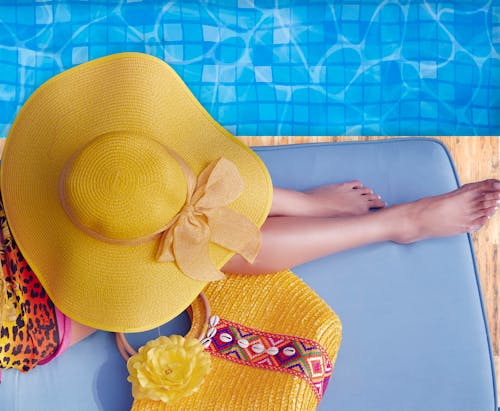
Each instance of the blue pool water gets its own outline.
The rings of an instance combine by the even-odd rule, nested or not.
[[[58,72],[91,59],[120,51],[141,51],[160,57],[172,65],[212,116],[231,132],[242,135],[500,135],[500,0],[448,1],[373,1],[211,0],[199,1],[83,1],[0,1],[0,134],[6,134],[19,108],[36,87]]]

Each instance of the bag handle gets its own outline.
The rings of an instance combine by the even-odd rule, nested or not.
[[[126,338],[124,333],[115,333],[115,341],[118,349],[121,355],[126,362],[133,355],[137,354],[137,352],[128,342]],[[211,314],[211,310],[209,302],[205,294],[201,293],[197,298],[201,303],[202,308],[204,312],[204,321],[201,323],[205,326],[209,323],[209,319]],[[196,338],[200,340],[204,338],[205,334],[205,330],[203,326]],[[194,310],[191,304],[190,308],[192,315],[192,320],[194,316]],[[189,333],[196,332],[193,329],[194,324],[192,324],[192,328],[190,329]]]

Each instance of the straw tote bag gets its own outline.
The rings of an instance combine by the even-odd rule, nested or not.
[[[314,410],[318,405],[332,375],[334,363],[341,340],[341,323],[330,307],[307,285],[289,270],[276,273],[261,275],[228,275],[226,280],[210,283],[203,292],[210,305],[209,312],[202,299],[197,299],[190,308],[192,326],[188,336],[199,336],[206,351],[210,352],[211,362],[210,371],[197,392],[172,403],[135,398],[131,411],[202,410],[216,411],[253,410]]]

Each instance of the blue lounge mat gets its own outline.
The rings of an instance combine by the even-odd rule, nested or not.
[[[91,59],[122,51],[140,51],[162,58],[173,66],[199,100],[216,120],[237,135],[500,135],[500,10],[498,0],[356,1],[351,0],[279,1],[272,0],[144,1],[139,0],[117,1],[3,0],[0,4],[0,134],[5,134],[23,102],[42,82],[63,70]]]
[[[496,392],[489,338],[470,238],[466,234],[449,238],[429,240],[406,246],[382,243],[336,254],[296,268],[295,272],[316,290],[334,309],[342,320],[344,335],[333,378],[319,409],[325,411],[496,411]],[[447,151],[438,141],[424,139],[396,140],[257,148],[257,152],[268,165],[276,186],[304,189],[322,184],[357,179],[374,188],[390,204],[414,200],[421,197],[446,192],[458,186],[457,176]],[[124,411],[132,402],[125,366],[115,347],[112,334],[100,332],[66,351],[63,356],[24,375],[12,370],[5,371],[0,389],[0,409],[12,411],[98,411]],[[164,332],[183,332],[189,327],[183,315],[165,327]],[[141,333],[133,338],[135,345],[149,337]]]

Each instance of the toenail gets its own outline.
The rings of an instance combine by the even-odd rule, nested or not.
[[[377,199],[381,199],[381,196],[379,194],[377,197],[379,198]],[[499,200],[499,202],[500,202],[500,201]]]

